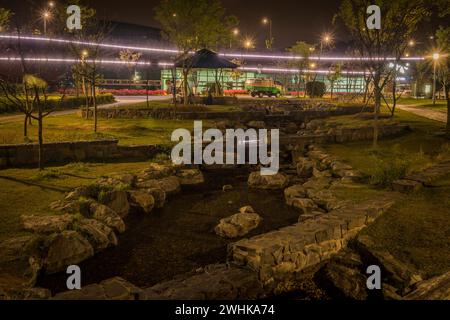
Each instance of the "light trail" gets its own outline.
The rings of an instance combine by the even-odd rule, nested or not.
[[[119,60],[87,59],[55,58],[29,57],[0,57],[0,61],[9,62],[21,62],[22,60],[26,62],[51,63],[95,63],[100,65],[102,64],[123,65],[154,66],[156,65],[160,67],[167,68],[173,67],[175,64],[168,62],[160,62],[156,63],[146,62],[134,62],[132,63]],[[247,67],[240,67],[237,69],[244,71],[248,71],[272,73],[300,73],[299,69],[278,68],[258,67],[253,67],[249,66]],[[329,70],[322,70],[307,69],[300,71],[304,73],[328,74],[333,72]],[[368,72],[362,71],[352,71],[342,70],[341,73],[351,75],[361,75],[368,74]]]
[[[65,44],[83,45],[83,46],[107,48],[114,49],[125,49],[146,52],[152,52],[164,54],[180,54],[181,51],[174,49],[169,49],[154,47],[145,47],[121,45],[116,44],[100,43],[91,42],[87,41],[71,40],[56,38],[29,36],[5,35],[0,35],[0,39],[18,40],[17,41],[23,40],[41,42]],[[218,54],[224,57],[247,59],[257,59],[280,60],[300,60],[305,58],[301,56],[289,55],[280,55],[250,54],[238,53],[234,53],[220,53]],[[366,61],[395,61],[396,57],[356,57],[334,56],[314,56],[307,58],[314,61],[357,61],[361,62]],[[422,61],[426,59],[425,57],[402,57],[401,61]]]

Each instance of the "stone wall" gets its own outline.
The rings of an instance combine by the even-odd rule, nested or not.
[[[360,128],[343,128],[333,129],[331,133],[323,134],[289,135],[280,137],[280,145],[285,147],[288,146],[295,146],[299,149],[303,149],[307,146],[313,144],[336,143],[341,143],[355,141],[373,140],[373,127],[362,127]],[[378,127],[379,133],[379,138],[383,138],[395,136],[409,132],[411,128],[407,125],[387,125]]]
[[[138,160],[151,158],[161,151],[161,147],[152,145],[138,146],[118,146],[118,140],[101,140],[97,141],[85,141],[71,142],[49,143],[44,144],[44,163],[65,163],[92,160],[101,161],[117,159],[127,159]],[[38,144],[20,144],[18,145],[6,145],[0,146],[0,168],[28,166],[34,166],[38,164],[39,148]]]
[[[218,112],[204,111],[203,110],[195,111],[191,110],[187,111],[182,110],[183,107],[176,108],[143,108],[139,109],[133,108],[128,109],[124,108],[120,108],[98,109],[98,117],[109,119],[141,119],[145,118],[162,119],[191,120],[223,119],[247,121],[257,120],[264,121],[281,121],[285,120],[306,122],[313,119],[325,118],[334,116],[355,114],[361,112],[362,106],[336,107],[329,107],[324,107],[296,110],[291,108],[283,110],[281,107],[275,110],[272,108],[249,108],[249,111]],[[84,109],[80,115],[85,116]]]

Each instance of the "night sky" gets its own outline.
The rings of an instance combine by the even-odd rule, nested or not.
[[[304,41],[317,44],[323,32],[330,32],[334,34],[336,49],[343,52],[347,47],[348,34],[337,26],[332,25],[333,16],[337,13],[341,0],[222,0],[222,4],[226,9],[228,14],[236,15],[240,21],[241,36],[250,36],[256,40],[257,49],[264,49],[264,40],[268,38],[268,26],[262,25],[262,17],[270,17],[273,22],[273,33],[275,40],[275,49],[281,51],[293,45],[297,41]],[[154,18],[154,8],[160,0],[86,0],[89,4],[97,9],[99,19],[125,22],[154,27],[160,27]],[[17,12],[21,12],[26,19],[43,8],[49,0],[0,0],[0,6],[12,8]],[[449,23],[435,17],[420,27],[423,32],[418,32],[416,40],[427,39],[439,25]]]
[[[273,32],[276,42],[275,47],[280,48],[289,47],[298,40],[317,43],[321,33],[325,31],[333,31],[331,21],[339,6],[341,0],[225,0],[221,1],[229,14],[235,15],[239,18],[241,34],[251,36],[256,39],[258,47],[264,47],[264,39],[268,38],[268,27],[261,24],[262,17],[270,17],[273,22]],[[126,1],[92,0],[91,5],[95,7],[100,15],[104,15],[109,19],[158,27],[157,23],[154,19],[154,8],[160,0],[130,0]]]

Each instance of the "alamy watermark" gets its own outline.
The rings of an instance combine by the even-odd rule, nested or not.
[[[225,164],[229,165],[244,164],[261,165],[261,175],[274,175],[278,173],[279,169],[279,129],[274,129],[270,130],[264,129],[254,130],[256,129],[226,129],[225,137],[220,129],[209,129],[203,132],[203,126],[202,121],[194,121],[194,127],[193,138],[190,131],[186,129],[178,129],[173,132],[171,138],[172,142],[179,142],[172,150],[171,157],[174,164],[221,165]]]

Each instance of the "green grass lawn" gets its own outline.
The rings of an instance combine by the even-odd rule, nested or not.
[[[400,200],[387,212],[363,232],[373,237],[380,248],[388,251],[399,260],[415,267],[426,277],[436,276],[448,271],[450,266],[450,172],[448,177],[442,180],[439,187],[427,188],[420,192],[405,196]],[[375,184],[374,188],[389,190],[390,182],[401,177],[410,172],[419,171],[444,159],[450,159],[450,140],[436,134],[441,131],[445,124],[423,118],[404,111],[398,110],[394,119],[385,121],[393,121],[409,124],[414,131],[398,137],[380,140],[375,150],[371,141],[365,141],[328,145],[326,149],[368,176],[368,183]],[[344,123],[352,123],[356,121],[352,115],[332,120]],[[363,194],[369,194],[367,190],[363,189]]]
[[[22,234],[20,223],[20,215],[44,215],[57,214],[49,209],[50,203],[56,200],[62,200],[65,193],[78,186],[91,184],[97,179],[102,176],[114,173],[121,173],[125,172],[130,173],[139,172],[148,167],[150,162],[135,162],[131,163],[75,163],[60,167],[50,167],[41,172],[36,169],[9,169],[0,171],[0,241],[10,237]]]
[[[175,129],[180,128],[192,129],[194,121],[165,120],[143,119],[99,119],[98,124],[98,133],[93,133],[93,119],[86,120],[76,115],[66,115],[62,116],[48,117],[44,120],[44,142],[72,141],[119,138],[119,143],[124,145],[139,144],[171,144],[170,140],[171,134]],[[13,121],[15,122],[0,123],[0,144],[9,144],[24,143],[22,121]],[[29,127],[29,139],[33,142],[37,142],[37,123],[33,121],[33,125]],[[203,124],[208,125],[207,120]]]
[[[450,176],[441,180],[439,187],[425,189],[421,192],[409,195],[399,201],[387,212],[379,218],[363,232],[375,238],[378,247],[388,251],[399,260],[415,267],[426,278],[440,275],[449,271],[450,265]]]
[[[396,102],[401,105],[416,106],[439,111],[445,111],[446,113],[447,108],[447,104],[446,100],[437,100],[435,105],[433,105],[433,103],[432,99],[425,99],[405,98],[401,98]]]
[[[239,106],[227,105],[219,105],[197,106],[184,106],[178,103],[177,110],[182,111],[184,110],[189,111],[195,111],[218,112],[233,112],[240,111],[243,109]],[[129,105],[125,105],[116,107],[118,109],[149,109],[147,108],[155,109],[174,108],[171,98],[166,100],[149,101],[148,107],[146,102],[143,102]]]

